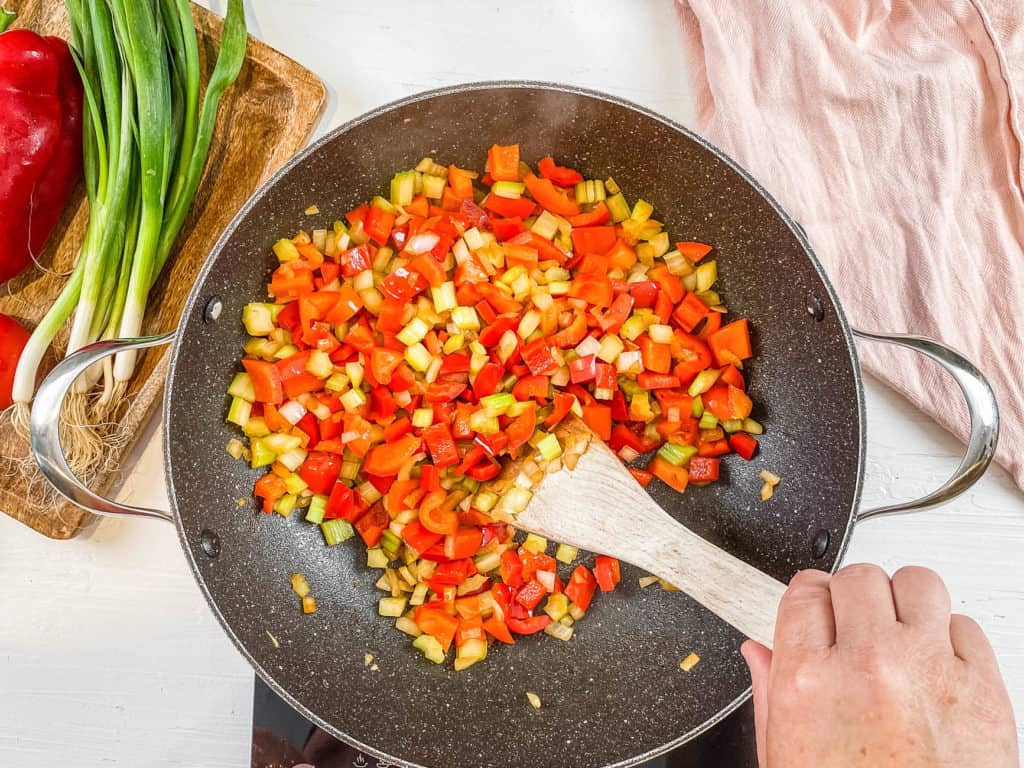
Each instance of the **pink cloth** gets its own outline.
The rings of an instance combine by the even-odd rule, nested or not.
[[[836,287],[851,322],[864,330],[928,335],[948,343],[974,361],[991,380],[1001,407],[1002,433],[997,458],[1024,488],[1024,203],[1022,196],[1021,100],[1024,95],[1024,4],[1005,0],[680,0],[679,6],[697,99],[697,130],[749,169],[803,226]],[[957,385],[932,363],[886,345],[860,343],[863,365],[963,439],[967,433],[967,417]]]

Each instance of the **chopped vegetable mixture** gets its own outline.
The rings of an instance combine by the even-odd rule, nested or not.
[[[511,522],[531,501],[528,488],[489,486],[512,457],[572,468],[574,448],[558,439],[570,413],[581,419],[624,460],[639,483],[662,482],[677,490],[718,481],[721,457],[733,451],[747,461],[756,453],[761,426],[752,418],[742,367],[753,351],[746,319],[726,321],[712,246],[698,242],[672,242],[650,203],[638,199],[631,207],[614,180],[589,179],[546,156],[533,169],[521,161],[518,145],[493,146],[483,174],[425,159],[416,168],[395,174],[389,193],[349,212],[331,228],[299,233],[272,246],[279,262],[268,287],[269,301],[246,305],[242,319],[249,334],[240,372],[231,383],[228,421],[239,426],[249,442],[231,441],[231,455],[269,470],[254,486],[265,512],[289,516],[298,508],[333,547],[358,533],[368,548],[368,566],[381,569],[379,614],[393,619],[428,660],[441,664],[454,643],[456,670],[485,659],[489,644],[541,632],[568,641],[597,593],[614,590],[620,579],[619,561],[599,554],[586,566],[575,549],[561,544],[551,557],[546,540],[532,534],[517,544]],[[307,585],[298,584],[305,610],[315,610]],[[560,576],[557,565],[576,566]]]

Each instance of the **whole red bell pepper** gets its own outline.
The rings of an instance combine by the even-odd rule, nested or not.
[[[0,16],[0,144],[3,149],[3,160],[0,164],[0,244],[0,283],[23,272],[41,252],[64,209],[82,171],[82,84],[66,42],[56,37],[43,37],[24,28],[2,32],[14,17],[5,11]]]

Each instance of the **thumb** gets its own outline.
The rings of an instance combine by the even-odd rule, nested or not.
[[[767,757],[766,732],[768,716],[768,690],[769,674],[773,656],[771,650],[752,640],[747,640],[741,647],[741,652],[748,666],[751,675],[753,695],[755,727],[758,761],[760,768],[768,768]]]

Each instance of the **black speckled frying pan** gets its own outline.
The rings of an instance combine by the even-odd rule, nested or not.
[[[309,719],[343,740],[397,765],[469,768],[484,766],[630,766],[691,740],[749,697],[748,675],[738,651],[742,636],[681,593],[638,588],[636,571],[626,567],[621,589],[598,600],[568,644],[538,635],[493,650],[487,661],[461,673],[425,662],[390,622],[376,617],[377,592],[361,544],[325,548],[318,527],[237,506],[259,474],[227,455],[226,391],[246,336],[239,319],[243,305],[263,295],[274,263],[270,245],[297,230],[327,226],[344,211],[384,190],[394,170],[411,167],[427,153],[446,162],[479,169],[491,144],[521,143],[524,158],[534,161],[547,153],[593,177],[613,176],[630,196],[654,201],[673,235],[715,244],[726,304],[753,322],[757,355],[747,370],[757,418],[767,426],[757,464],[779,473],[784,481],[771,502],[760,503],[758,475],[734,456],[726,458],[723,482],[682,494],[656,494],[667,511],[708,539],[783,581],[800,568],[835,569],[857,515],[864,461],[863,389],[851,333],[832,289],[800,230],[754,180],[713,146],[665,118],[614,98],[566,87],[534,83],[483,83],[424,93],[382,108],[344,125],[295,158],[250,200],[223,235],[193,289],[176,336],[164,407],[166,477],[172,513],[126,508],[91,494],[75,482],[62,458],[54,426],[46,422],[76,371],[118,348],[166,343],[167,337],[102,344],[74,356],[56,369],[41,390],[33,413],[34,445],[43,468],[60,491],[86,508],[105,514],[146,515],[174,520],[198,582],[227,633],[263,679]],[[896,340],[940,360],[959,379],[971,404],[974,433],[967,457],[947,486],[902,510],[942,501],[963,490],[985,470],[999,429],[992,393],[972,365],[932,341]],[[314,616],[302,616],[288,579],[295,570],[307,575],[320,608]],[[694,649],[703,659],[692,672],[681,673],[678,662]],[[537,692],[544,706],[534,711],[525,692]],[[379,672],[363,664],[371,652]],[[315,202],[322,214],[303,214]]]

